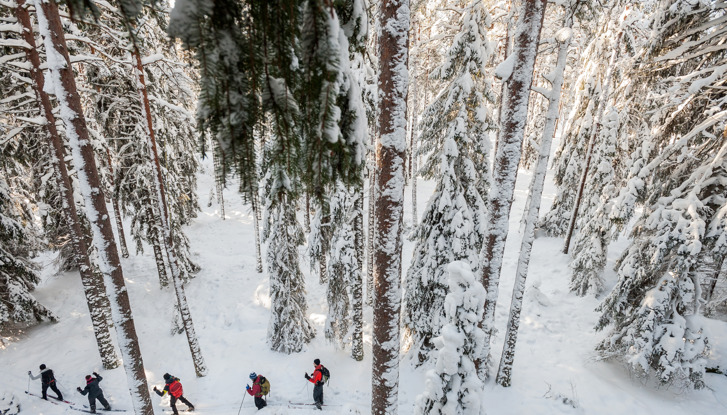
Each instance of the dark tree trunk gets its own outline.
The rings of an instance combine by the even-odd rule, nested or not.
[[[139,83],[139,91],[141,95],[146,120],[146,124],[155,170],[155,191],[160,214],[169,264],[171,268],[172,279],[180,313],[187,337],[189,347],[195,368],[196,375],[201,378],[207,374],[207,369],[201,351],[184,291],[183,283],[174,245],[168,207],[166,200],[165,188],[157,148],[152,117],[145,80],[145,75],[140,53],[136,44],[132,44],[136,63],[136,72]]]
[[[53,1],[34,0],[37,13],[45,18],[39,18],[39,25],[44,36],[47,53],[56,52],[65,62],[49,62],[49,69],[64,117],[64,121],[73,153],[80,184],[81,192],[84,198],[100,262],[100,268],[107,282],[111,284],[113,317],[129,385],[135,412],[141,415],[154,415],[140,349],[123,273],[120,263],[116,244],[97,168],[93,150],[87,128],[79,95],[77,90],[57,4]]]
[[[48,135],[48,143],[50,157],[55,171],[55,178],[61,197],[64,212],[70,228],[70,235],[75,257],[75,262],[78,267],[99,353],[104,369],[112,369],[118,367],[120,363],[112,342],[108,322],[110,307],[105,291],[105,285],[103,279],[94,274],[94,268],[89,257],[89,247],[73,198],[72,184],[65,164],[66,150],[57,131],[51,102],[48,95],[44,90],[44,77],[29,14],[26,8],[25,0],[18,0],[15,12],[17,18],[23,29],[23,38],[32,47],[25,50],[26,56],[31,65],[30,72],[36,97],[39,102],[41,111],[46,120],[46,128]]]
[[[488,229],[484,241],[482,260],[482,281],[487,291],[483,321],[483,328],[485,332],[485,346],[480,360],[476,362],[481,379],[487,379],[487,368],[490,357],[490,343],[493,332],[495,311],[498,294],[499,282],[506,240],[509,228],[509,219],[524,134],[527,119],[521,114],[527,114],[530,88],[532,83],[534,64],[542,26],[547,0],[525,0],[514,38],[515,43],[512,53],[516,56],[511,76],[503,81],[507,81],[507,86],[502,98],[503,104],[500,117],[500,130],[498,136],[498,145],[493,172],[493,183],[489,195]]]
[[[398,413],[401,283],[401,260],[405,163],[406,140],[408,72],[407,68],[408,58],[409,0],[382,0],[380,12],[380,27],[387,29],[380,31],[378,55],[381,65],[378,83],[379,91],[379,138],[376,149],[376,177],[375,232],[376,238],[374,258],[374,302],[372,360],[372,415],[392,415]]]

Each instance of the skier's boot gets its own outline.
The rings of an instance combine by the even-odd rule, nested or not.
[[[95,413],[93,414],[97,413],[96,410],[96,406],[95,404],[91,404],[90,407],[90,413]]]
[[[104,410],[109,411],[111,410],[111,406],[109,405],[108,405],[104,407]]]

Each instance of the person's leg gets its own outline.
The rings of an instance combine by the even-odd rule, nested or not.
[[[43,383],[42,386],[42,399],[46,399],[47,401],[47,389],[49,388],[49,384]]]
[[[50,388],[57,394],[58,398],[58,400],[63,400],[63,396],[59,389],[57,387],[55,382],[54,382],[50,384]]]
[[[103,392],[101,392],[99,396],[97,398],[99,402],[103,405],[104,409],[108,410],[111,408],[108,402],[105,398],[103,394]]]
[[[177,398],[170,394],[170,405],[174,414],[178,415],[178,411],[176,407],[176,404]]]
[[[321,385],[315,385],[313,391],[313,395],[316,407],[320,410],[323,403],[323,386]]]
[[[96,413],[96,407],[95,398],[92,398],[90,394],[89,395],[89,405],[91,413]]]
[[[187,406],[188,406],[189,410],[194,410],[194,405],[192,404],[182,395],[178,399]]]

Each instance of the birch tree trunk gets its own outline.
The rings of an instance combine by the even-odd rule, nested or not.
[[[152,242],[152,247],[154,254],[160,285],[160,287],[166,287],[169,285],[169,281],[164,255],[164,251],[162,248],[162,243],[158,230],[150,229],[151,234],[150,235]],[[153,224],[160,227],[161,225],[159,218],[154,209],[154,202],[151,200],[147,200],[147,211],[148,223]]]
[[[535,228],[538,220],[548,163],[556,122],[559,112],[559,104],[568,52],[571,40],[570,36],[559,44],[557,63],[553,73],[554,77],[551,90],[548,98],[549,102],[545,123],[541,139],[539,153],[531,186],[530,200],[528,204],[523,235],[517,268],[504,344],[498,371],[496,382],[502,386],[507,387],[511,385],[511,377],[519,326],[519,322],[529,265],[535,233]],[[573,11],[565,9],[566,16],[563,28],[571,29],[573,22]]]
[[[128,295],[109,216],[88,132],[67,49],[57,4],[53,1],[34,0],[38,21],[38,25],[44,41],[50,78],[58,100],[77,171],[80,189],[84,199],[93,234],[93,242],[97,249],[100,269],[106,279],[107,285],[111,285],[112,312],[135,413],[141,415],[153,415],[153,410]]]
[[[22,33],[23,38],[30,47],[24,49],[27,59],[31,63],[30,74],[33,81],[33,87],[40,105],[41,112],[45,118],[50,158],[55,171],[55,178],[60,194],[64,212],[70,228],[70,235],[75,257],[75,261],[78,267],[97,345],[103,366],[106,370],[118,367],[120,362],[113,345],[108,324],[108,317],[111,311],[109,302],[106,296],[103,278],[97,278],[93,272],[94,268],[89,257],[89,246],[79,218],[74,199],[71,181],[65,164],[66,150],[56,128],[56,121],[50,99],[44,89],[45,83],[31,22],[25,0],[17,0],[15,15],[23,29]]]
[[[373,290],[374,260],[375,220],[376,216],[375,213],[376,177],[375,156],[372,157],[369,168],[369,195],[368,218],[367,262],[366,285],[366,291],[367,295],[366,300],[366,304],[373,307]],[[375,139],[371,139],[375,144]]]
[[[124,229],[121,215],[121,211],[119,206],[118,199],[113,195],[111,195],[112,204],[113,208],[119,242],[121,253],[123,258],[128,258],[129,254],[126,242]],[[110,152],[107,148],[107,156],[110,176],[114,181],[114,172]],[[112,186],[113,189],[113,183]]]
[[[374,302],[372,360],[372,415],[395,415],[398,411],[400,325],[401,287],[401,261],[403,213],[403,202],[405,177],[406,128],[408,76],[407,64],[408,58],[409,0],[383,0],[381,4],[378,54],[381,65],[378,83],[379,93],[379,141],[376,147],[376,164],[377,170],[375,235],[376,239],[374,261]]]
[[[608,66],[604,78],[604,84],[602,88],[601,96],[594,119],[587,146],[587,152],[585,162],[581,176],[580,182],[574,203],[564,244],[563,253],[568,254],[570,244],[574,231],[585,187],[585,184],[589,170],[596,139],[601,125],[601,121],[608,98],[613,70],[620,51],[620,42],[623,32],[620,32],[616,40]]]
[[[254,192],[251,197],[252,201],[253,215],[254,216],[253,220],[255,241],[256,253],[256,270],[259,274],[263,272],[263,268],[261,252],[260,229],[260,219],[259,217],[260,213],[260,209],[258,197],[257,192]]]
[[[144,113],[148,138],[150,143],[151,155],[155,169],[154,183],[157,202],[163,229],[166,248],[172,275],[172,280],[181,316],[197,376],[202,377],[207,374],[207,369],[195,331],[184,288],[174,246],[174,241],[171,231],[171,226],[164,185],[157,149],[150,105],[145,80],[143,65],[138,47],[135,43],[132,43],[133,50],[132,54],[136,62],[136,72],[139,90],[144,108]]]
[[[500,275],[509,225],[509,220],[526,121],[529,93],[532,82],[534,66],[547,0],[524,0],[514,39],[514,61],[512,72],[507,80],[507,87],[503,96],[503,105],[500,117],[500,130],[498,136],[498,146],[493,173],[493,182],[489,195],[488,227],[484,240],[482,260],[482,281],[487,290],[487,295],[482,325],[485,332],[484,348],[480,360],[476,362],[481,380],[487,378],[487,368],[490,358],[490,345],[494,327],[494,318],[498,294]]]

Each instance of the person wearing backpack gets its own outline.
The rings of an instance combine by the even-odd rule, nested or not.
[[[253,371],[249,376],[249,377],[253,383],[252,387],[248,384],[246,388],[247,393],[254,397],[255,405],[259,411],[260,410],[267,405],[266,401],[264,398],[269,392],[270,388],[270,384],[268,380],[262,375],[258,375]]]
[[[323,374],[328,373],[327,369],[321,364],[319,359],[314,359],[314,365],[315,369],[312,375],[310,375],[306,372],[304,376],[310,382],[314,384],[313,395],[314,400],[316,407],[320,410],[322,410],[323,400],[323,386],[328,377]]]
[[[167,373],[163,375],[165,382],[165,387],[160,392],[155,385],[153,389],[159,396],[163,396],[165,392],[170,394],[170,405],[174,414],[178,414],[176,403],[178,400],[188,406],[188,411],[194,411],[194,405],[189,402],[183,395],[183,388],[179,379]]]

